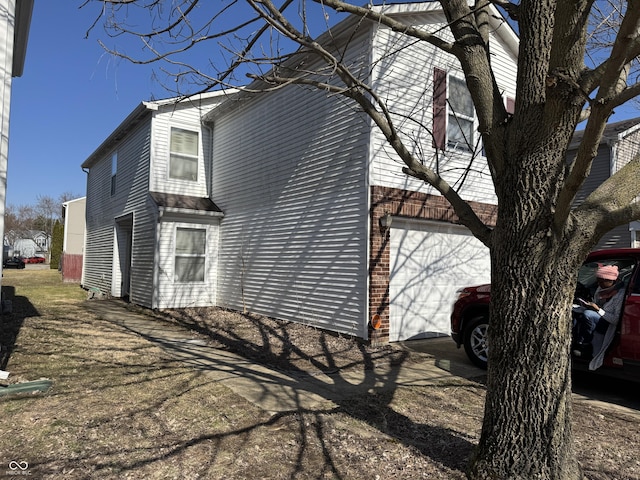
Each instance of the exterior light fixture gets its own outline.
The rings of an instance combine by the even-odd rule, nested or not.
[[[385,213],[379,220],[380,225],[383,229],[387,230],[391,227],[392,221],[392,217],[390,213],[386,212]]]

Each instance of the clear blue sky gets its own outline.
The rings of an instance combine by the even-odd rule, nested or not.
[[[169,96],[157,83],[152,81],[151,67],[139,66],[117,60],[106,54],[98,44],[95,34],[85,40],[85,34],[92,23],[94,8],[79,9],[80,0],[35,0],[23,76],[13,79],[10,127],[7,203],[15,205],[35,204],[37,195],[48,195],[56,199],[64,192],[72,192],[82,196],[86,193],[86,175],[81,169],[81,164],[141,101]]]
[[[80,168],[81,164],[141,101],[171,96],[153,78],[152,70],[159,67],[135,65],[115,59],[103,51],[97,42],[98,35],[103,34],[100,26],[85,40],[85,34],[95,18],[95,7],[79,9],[84,0],[35,0],[23,76],[13,79],[10,127],[7,203],[15,206],[35,204],[38,195],[47,195],[57,199],[61,193],[71,192],[83,197],[86,190],[86,175]],[[640,112],[636,105],[619,109],[612,120],[619,120],[640,116]],[[124,50],[138,47],[111,41],[110,45]]]

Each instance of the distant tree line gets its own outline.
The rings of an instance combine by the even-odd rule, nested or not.
[[[53,237],[55,222],[62,222],[62,204],[70,200],[81,197],[82,196],[70,192],[66,192],[59,195],[57,199],[47,195],[37,195],[35,204],[29,205],[17,205],[8,204],[5,210],[5,236],[4,243],[10,245],[14,245],[17,239],[32,238],[33,232],[45,232],[51,238]]]

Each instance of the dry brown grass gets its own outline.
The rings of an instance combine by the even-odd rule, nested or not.
[[[456,378],[428,387],[401,388],[385,392],[365,392],[337,405],[330,402],[316,409],[270,414],[241,398],[203,372],[181,364],[156,345],[92,314],[90,305],[80,287],[60,283],[57,271],[6,271],[3,283],[14,296],[14,314],[3,317],[0,339],[12,347],[6,368],[12,372],[11,381],[33,380],[44,377],[54,381],[49,393],[0,398],[0,475],[11,473],[9,462],[27,462],[31,478],[180,479],[463,479],[466,463],[479,437],[485,387],[480,383]],[[313,371],[369,367],[377,361],[420,361],[422,357],[392,348],[374,349],[344,337],[334,336],[308,327],[213,309],[200,309],[162,314],[157,320],[176,323],[221,349],[231,350],[284,370]],[[576,417],[576,434],[582,460],[590,479],[640,479],[637,451],[639,437],[636,420],[624,414],[579,406]]]

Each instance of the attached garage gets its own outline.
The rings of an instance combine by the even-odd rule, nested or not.
[[[411,220],[394,217],[390,232],[389,341],[400,341],[427,337],[450,333],[449,321],[456,290],[465,286],[490,282],[490,261],[489,250],[464,227],[449,223]]]

